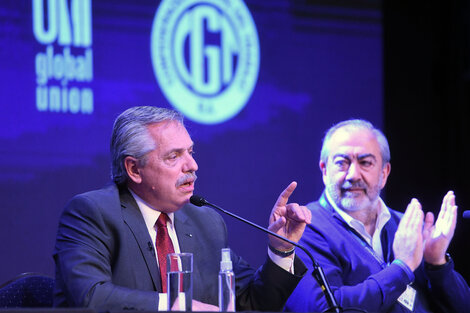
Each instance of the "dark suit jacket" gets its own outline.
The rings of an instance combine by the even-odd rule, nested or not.
[[[371,312],[385,312],[394,313],[410,311],[397,302],[398,297],[405,291],[407,284],[411,283],[405,271],[399,265],[391,263],[394,259],[392,244],[402,214],[389,208],[392,217],[385,225],[381,233],[381,240],[384,258],[389,265],[384,268],[354,235],[353,231],[334,209],[323,194],[319,201],[306,205],[312,213],[312,223],[308,225],[300,241],[312,254],[316,260],[322,267],[336,299],[343,309],[352,308],[358,308]],[[412,285],[417,291],[414,308],[414,312],[470,312],[469,290],[465,281],[454,269],[454,265],[452,261],[443,266],[431,268],[423,263],[414,272],[415,279]],[[286,310],[296,312],[321,311],[327,308],[322,292],[311,276],[307,275],[296,288],[286,305]],[[299,257],[307,264],[312,263],[303,251],[298,251]]]
[[[91,307],[101,310],[123,310],[127,309],[156,310],[158,306],[158,292],[161,292],[161,282],[152,242],[137,204],[127,189],[113,184],[105,188],[75,196],[67,205],[60,218],[54,256],[56,267],[56,282],[54,300],[54,305],[60,307]],[[189,204],[176,212],[174,221],[181,251],[193,253],[193,299],[207,303],[217,305],[217,278],[220,261],[220,249],[227,247],[227,231],[222,217],[210,208],[198,207]],[[302,262],[296,259],[295,263],[296,275],[289,274],[267,258],[266,263],[256,271],[234,253],[232,257],[236,278],[237,310],[280,310],[295,287],[306,270]]]

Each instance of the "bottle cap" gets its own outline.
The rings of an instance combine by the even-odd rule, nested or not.
[[[221,250],[221,256],[222,256],[220,264],[220,270],[223,271],[230,271],[233,269],[230,252],[230,248],[225,248]]]

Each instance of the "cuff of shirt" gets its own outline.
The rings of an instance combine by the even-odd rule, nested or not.
[[[167,300],[167,293],[159,293],[158,311],[168,311],[167,305],[168,307]]]
[[[409,267],[409,266],[405,264],[402,260],[398,259],[396,259],[391,263],[396,264],[402,268],[404,270],[408,277],[411,283],[412,282],[413,282],[415,278],[415,276],[413,272]]]
[[[268,250],[268,255],[271,260],[277,265],[292,274],[294,274],[294,261],[295,253],[288,257],[282,257],[275,254],[269,249]]]

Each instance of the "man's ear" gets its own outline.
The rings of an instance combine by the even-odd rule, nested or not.
[[[142,179],[139,166],[139,162],[136,158],[129,156],[127,156],[124,160],[124,165],[127,173],[131,181],[132,181],[137,184],[140,184],[142,181]]]
[[[322,173],[322,178],[325,185],[326,185],[326,170],[327,172],[326,166],[327,168],[326,162],[325,162],[321,160],[319,163],[319,166]]]
[[[327,175],[326,174],[326,163],[324,161],[320,161],[319,164],[319,166],[323,176]]]
[[[391,171],[391,165],[389,162],[384,165],[382,169],[382,173],[383,177],[381,189],[384,188],[387,181],[387,179]]]

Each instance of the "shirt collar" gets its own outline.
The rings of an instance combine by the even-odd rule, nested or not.
[[[151,206],[141,198],[138,196],[129,188],[130,193],[131,193],[135,200],[144,219],[146,225],[149,230],[154,230],[155,224],[157,220],[161,213],[158,209],[154,208]],[[174,221],[174,214],[173,212],[171,213],[167,213],[167,214],[170,219],[171,224],[173,225]]]
[[[358,232],[364,237],[366,238],[368,242],[371,240],[371,236],[369,234],[366,230],[364,224],[360,221],[354,218],[344,211],[338,207],[329,194],[327,190],[325,190],[326,198],[330,204],[334,209],[348,225]],[[374,236],[377,232],[378,236],[381,232],[384,226],[391,218],[391,214],[388,208],[385,204],[383,200],[379,197],[378,213],[376,223]]]

